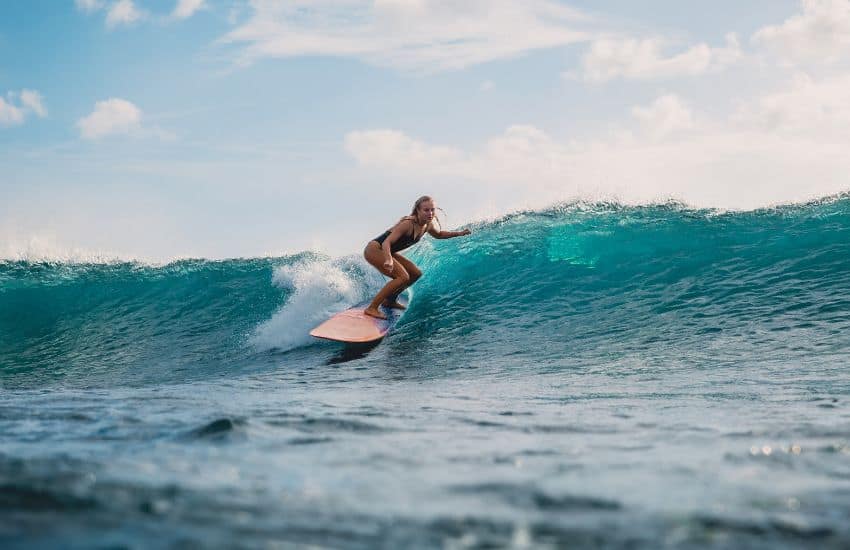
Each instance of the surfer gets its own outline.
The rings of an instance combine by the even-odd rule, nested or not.
[[[365,314],[386,320],[386,315],[378,309],[378,305],[398,309],[405,309],[404,305],[398,303],[397,298],[400,293],[418,280],[423,275],[414,263],[398,253],[418,242],[426,231],[437,240],[469,235],[471,230],[453,231],[436,230],[433,223],[435,219],[439,223],[436,213],[436,205],[430,196],[421,196],[415,203],[410,215],[403,217],[391,228],[368,243],[364,251],[364,258],[383,274],[391,279],[378,293],[364,311]]]

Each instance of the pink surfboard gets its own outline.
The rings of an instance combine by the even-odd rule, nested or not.
[[[375,342],[383,339],[400,317],[403,310],[392,309],[381,307],[381,311],[387,315],[388,319],[384,320],[369,316],[363,312],[367,304],[361,304],[355,307],[336,314],[309,332],[311,336],[318,338],[348,343],[364,343]],[[400,296],[398,301],[407,306],[407,300]]]

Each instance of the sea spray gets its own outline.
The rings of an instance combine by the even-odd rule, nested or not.
[[[257,327],[250,340],[255,347],[261,350],[274,349],[284,351],[313,342],[308,331],[334,314],[364,300],[370,291],[375,292],[380,282],[380,275],[361,258],[353,255],[333,260],[311,259],[292,265],[284,265],[276,268],[272,281],[274,286],[289,294],[289,299],[271,318]]]

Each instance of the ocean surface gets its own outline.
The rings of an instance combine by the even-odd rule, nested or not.
[[[698,211],[675,204],[635,207],[612,204],[569,204],[476,224],[470,237],[439,241],[427,238],[408,254],[425,271],[395,332],[371,350],[310,339],[306,332],[328,316],[372,295],[383,280],[359,255],[332,258],[309,252],[278,258],[176,261],[171,263],[0,261],[0,547],[7,548],[480,548],[750,548],[850,548],[850,197],[835,197],[811,203],[745,212]]]

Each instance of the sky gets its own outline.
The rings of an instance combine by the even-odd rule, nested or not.
[[[0,257],[18,259],[124,258],[157,261],[186,257],[220,258],[266,256],[314,250],[336,255],[355,253],[405,213],[420,194],[433,195],[452,228],[517,211],[577,200],[646,204],[674,200],[697,208],[750,209],[815,199],[850,189],[850,0],[719,0],[709,3],[653,0],[31,0],[0,2]]]

